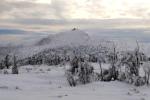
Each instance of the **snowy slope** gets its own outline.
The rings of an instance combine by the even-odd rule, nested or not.
[[[119,82],[118,81],[106,82],[95,82],[85,85],[81,85],[74,87],[70,87],[67,82],[64,74],[64,67],[48,66],[43,65],[39,66],[21,66],[19,70],[20,74],[16,75],[9,74],[7,75],[0,74],[0,100],[149,100],[150,98],[150,90],[148,86],[140,87],[139,88],[128,84]]]

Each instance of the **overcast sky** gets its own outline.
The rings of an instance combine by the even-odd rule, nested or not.
[[[150,0],[0,0],[0,29],[17,29],[24,30],[41,32],[60,31],[64,29],[68,29],[70,28],[77,27],[83,29],[87,29],[108,28],[150,28]]]
[[[5,19],[28,18],[32,18],[51,19],[105,19],[110,18],[108,19],[117,18],[149,18],[150,16],[150,0],[1,0],[0,7],[0,11],[2,15],[1,14],[1,19]]]
[[[72,23],[78,26],[81,22],[81,24],[89,23],[90,26],[89,20],[96,22],[95,20],[112,19],[134,19],[134,23],[136,23],[135,20],[142,19],[149,19],[150,17],[150,0],[0,0],[0,22],[1,20],[0,26],[3,27],[13,27],[31,29],[35,29],[35,30],[39,29],[44,30],[48,29],[52,29],[56,30],[58,28],[63,28],[62,24],[64,25],[72,24]],[[146,20],[143,24],[144,25],[150,24]],[[118,22],[114,21],[113,24]],[[83,20],[87,20],[88,21],[83,21]]]

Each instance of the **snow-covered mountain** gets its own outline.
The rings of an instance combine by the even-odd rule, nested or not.
[[[131,41],[131,43],[128,39],[128,41],[121,40],[115,41],[111,39],[107,38],[105,38],[107,37],[100,34],[105,34],[105,32],[103,31],[98,31],[99,34],[98,35],[94,35],[94,32],[88,31],[86,32],[82,30],[74,28],[74,29],[62,32],[55,34],[51,34],[44,37],[40,39],[39,38],[32,41],[28,40],[28,41],[23,43],[21,46],[17,46],[17,50],[16,48],[13,49],[11,53],[13,54],[15,53],[18,57],[25,58],[36,54],[47,49],[50,49],[62,47],[77,47],[82,45],[87,46],[85,45],[91,46],[99,47],[99,45],[103,45],[109,47],[111,47],[113,43],[112,41],[114,41],[118,48],[122,50],[123,48],[123,50],[129,46],[131,46],[127,48],[132,48],[134,49],[136,45],[135,43],[137,42],[133,41],[135,42]],[[4,55],[9,53],[5,51],[7,50],[1,50],[0,54]],[[10,49],[9,52],[10,54]]]
[[[87,44],[90,39],[90,38],[87,33],[81,30],[77,29],[71,29],[73,30],[57,33],[59,34],[51,35],[49,36],[40,40],[37,44],[38,45],[42,45],[57,46],[63,46],[66,45],[64,46],[76,45],[74,46],[78,45],[82,45]]]
[[[28,45],[24,44],[23,45],[22,47],[15,51],[19,57],[24,58],[34,55],[38,53],[47,49],[55,48],[64,47],[71,47],[85,45],[89,44],[91,40],[90,36],[85,32],[81,30],[74,28],[74,29],[67,31],[61,32],[56,34],[52,34],[35,42],[34,44],[32,43],[30,43],[34,45]],[[29,40],[28,43],[29,44]]]

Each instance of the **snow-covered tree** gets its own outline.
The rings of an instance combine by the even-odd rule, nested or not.
[[[71,64],[71,68],[68,70],[67,71],[67,79],[70,85],[80,83],[80,84],[84,84],[88,83],[92,81],[93,70],[94,70],[92,66],[90,66],[90,64],[84,59],[78,58],[80,57],[75,56],[72,60],[70,66]]]
[[[12,74],[19,74],[18,69],[16,58],[16,56],[14,56],[13,61],[14,59],[12,70]]]
[[[116,80],[118,76],[118,72],[116,66],[117,68],[116,64],[118,60],[116,49],[115,43],[114,45],[113,43],[113,47],[111,51],[108,56],[109,57],[109,61],[111,65],[111,68],[109,70],[111,71],[109,71],[111,75],[112,79]]]
[[[150,62],[144,62],[142,66],[145,73],[145,81],[148,85],[149,84],[150,72]]]
[[[100,74],[102,82],[103,80],[103,76],[104,78],[103,73],[102,64],[105,60],[105,58],[103,57],[105,57],[103,53],[99,53],[97,58],[98,60],[99,65],[100,69]]]
[[[9,69],[10,66],[10,62],[9,55],[6,55],[4,60],[4,64],[7,69]]]
[[[88,83],[92,81],[91,79],[93,72],[94,68],[93,70],[93,67],[88,64],[88,62],[84,61],[85,62],[80,62],[78,74],[79,80],[80,83],[84,84]]]
[[[4,61],[5,60],[1,60],[0,65],[0,69],[4,69],[5,68]]]
[[[140,66],[142,60],[144,60],[143,57],[143,53],[140,52],[140,50],[138,42],[137,41],[137,46],[134,51],[126,51],[126,53],[124,53],[124,55],[121,60],[121,63],[125,66],[125,70],[126,80],[127,82],[132,84],[133,83],[138,83],[140,82],[136,82],[142,79],[140,78],[139,74],[139,70]],[[139,77],[137,78],[139,79],[135,80],[135,76],[136,78]]]

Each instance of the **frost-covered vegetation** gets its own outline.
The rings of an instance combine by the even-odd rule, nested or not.
[[[84,84],[99,80],[102,81],[113,81],[115,80],[122,81],[139,86],[146,84],[148,84],[149,76],[149,63],[143,64],[145,73],[145,76],[140,76],[140,72],[139,71],[141,67],[142,69],[142,63],[144,62],[148,62],[148,58],[141,50],[140,52],[140,47],[137,42],[137,47],[132,51],[127,50],[125,51],[117,51],[117,45],[114,44],[114,42],[110,42],[109,45],[100,44],[96,46],[84,45],[73,47],[68,46],[50,49],[46,49],[38,53],[26,58],[21,59],[17,59],[17,56],[14,55],[12,56],[8,54],[5,56],[3,60],[1,60],[0,64],[0,68],[3,69],[9,69],[11,65],[13,75],[14,74],[18,74],[18,68],[19,66],[30,65],[42,65],[42,64],[51,66],[52,65],[59,65],[63,66],[69,63],[70,64],[70,68],[66,70],[66,75],[68,82],[71,86],[75,86],[78,84]],[[94,67],[90,64],[93,63],[98,63],[99,65],[99,72],[94,72]],[[108,64],[110,65],[108,69],[103,69],[103,64]]]

